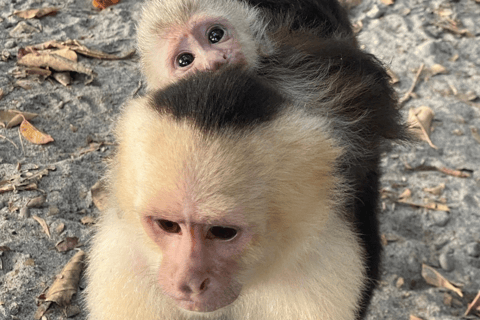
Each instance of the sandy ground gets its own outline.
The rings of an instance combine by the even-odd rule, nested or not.
[[[461,319],[467,307],[480,289],[480,138],[475,130],[480,128],[480,66],[480,4],[472,0],[449,1],[399,0],[389,7],[375,0],[365,0],[351,10],[352,20],[362,27],[358,37],[362,45],[385,62],[399,79],[395,86],[401,97],[411,86],[419,67],[424,63],[424,69],[411,99],[404,104],[405,116],[410,108],[428,106],[435,112],[431,139],[437,150],[423,142],[415,146],[396,147],[384,157],[383,195],[381,217],[385,243],[383,277],[372,303],[367,319],[409,319],[410,314],[428,320]],[[86,0],[0,0],[0,88],[4,91],[0,103],[0,110],[13,109],[39,114],[31,123],[53,137],[55,141],[46,145],[36,145],[24,140],[20,143],[18,127],[7,129],[0,127],[0,182],[20,176],[25,179],[47,168],[48,175],[28,181],[37,183],[37,190],[21,190],[0,192],[0,319],[33,319],[37,299],[76,251],[58,252],[54,245],[67,237],[78,237],[80,248],[87,249],[94,227],[80,221],[86,217],[97,217],[99,212],[93,203],[90,189],[103,174],[106,159],[113,151],[111,130],[120,109],[125,100],[143,92],[145,86],[138,69],[138,58],[115,61],[107,61],[79,56],[79,61],[92,68],[97,74],[92,83],[86,84],[87,76],[74,73],[72,85],[65,87],[53,79],[17,78],[17,53],[20,48],[50,40],[78,39],[88,47],[114,54],[126,53],[135,47],[135,22],[138,18],[141,1],[123,0],[117,5],[99,12]],[[462,287],[463,297],[446,289],[440,289],[426,283],[421,274],[422,264],[433,267],[447,279]],[[13,15],[14,10],[53,6],[60,7],[58,15],[26,20]],[[396,201],[407,188],[412,192],[409,201],[422,205],[429,202],[448,206],[449,212],[410,206]],[[81,303],[86,281],[82,278],[79,292],[71,303],[81,309],[74,319],[86,320],[86,310]],[[54,306],[46,316],[50,320],[67,318],[62,307]],[[29,200],[43,195],[47,198],[41,207],[25,209]],[[465,179],[434,168],[448,168],[469,176]],[[51,232],[49,238],[34,216],[44,219]],[[442,186],[434,195],[424,189]]]

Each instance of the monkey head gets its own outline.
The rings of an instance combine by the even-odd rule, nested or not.
[[[260,27],[263,21],[255,8],[249,7],[240,1],[229,1],[223,0],[201,1],[188,0],[174,1],[165,1],[156,0],[146,3],[138,28],[138,46],[141,57],[142,68],[147,80],[149,88],[154,89],[161,88],[180,79],[193,72],[207,70],[214,71],[226,64],[256,66],[260,49],[269,46],[265,33],[265,27]]]

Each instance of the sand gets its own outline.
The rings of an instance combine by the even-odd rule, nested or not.
[[[352,21],[361,27],[359,37],[361,45],[384,62],[399,79],[395,86],[401,98],[414,82],[417,70],[423,63],[424,69],[410,99],[404,103],[403,111],[406,117],[410,108],[426,106],[434,111],[433,130],[430,137],[437,150],[424,141],[416,145],[396,146],[383,159],[381,230],[385,240],[382,280],[374,297],[367,319],[409,319],[410,314],[428,320],[460,319],[480,288],[480,137],[475,130],[480,130],[480,45],[480,4],[472,0],[448,1],[397,0],[393,5],[386,5],[378,0],[365,0],[350,10]],[[99,210],[95,207],[90,189],[103,174],[108,156],[112,154],[114,141],[111,131],[122,104],[128,99],[144,92],[145,84],[138,70],[138,57],[124,60],[110,61],[79,56],[79,61],[94,70],[97,75],[90,84],[85,84],[89,78],[82,74],[74,74],[72,84],[67,87],[52,79],[18,78],[17,53],[20,48],[51,40],[77,39],[89,48],[120,55],[128,52],[135,47],[135,22],[138,18],[141,1],[122,0],[119,4],[99,12],[86,0],[0,0],[0,88],[4,91],[0,103],[0,110],[12,109],[39,114],[31,124],[56,139],[53,143],[37,145],[25,140],[21,144],[18,128],[0,128],[0,181],[21,175],[24,179],[44,168],[49,173],[36,181],[37,190],[17,190],[0,193],[0,319],[32,319],[36,309],[36,300],[52,283],[55,276],[76,251],[58,252],[54,245],[68,237],[78,237],[79,248],[86,250],[95,227],[80,221],[87,217],[98,218]],[[421,277],[422,264],[433,267],[447,279],[462,287],[463,298],[451,291],[434,287]],[[13,11],[50,6],[59,7],[58,15],[26,20],[13,15]],[[449,207],[449,212],[416,207],[399,202],[398,198],[407,188],[411,191],[410,202],[418,204],[436,203]],[[76,320],[86,320],[86,310],[82,302],[86,282],[83,278],[71,304],[80,308]],[[64,307],[53,306],[46,316],[49,320],[66,318]],[[29,200],[44,195],[46,200],[40,207],[25,208]],[[50,238],[33,216],[43,219],[51,230]],[[468,176],[464,178],[452,175],[440,168],[447,168]],[[443,185],[433,193],[423,190]]]

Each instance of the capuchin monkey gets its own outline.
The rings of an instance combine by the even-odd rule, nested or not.
[[[355,320],[363,319],[379,274],[378,269],[381,248],[376,214],[379,196],[380,155],[388,141],[406,139],[406,132],[387,73],[374,57],[341,41],[324,40],[296,53],[291,64],[270,65],[271,71],[262,73],[232,65],[213,72],[196,72],[161,90],[149,92],[147,96],[130,101],[122,113],[116,127],[117,151],[107,175],[109,190],[109,208],[103,212],[92,245],[88,270],[87,303],[91,320]],[[288,50],[277,54],[292,55]]]
[[[141,58],[142,71],[146,77],[149,89],[160,89],[191,73],[201,70],[214,71],[227,64],[241,65],[250,69],[269,68],[268,62],[280,47],[295,45],[291,40],[301,45],[318,39],[337,38],[347,39],[353,46],[357,44],[346,12],[336,0],[162,0],[151,0],[146,2],[138,27],[137,43]]]

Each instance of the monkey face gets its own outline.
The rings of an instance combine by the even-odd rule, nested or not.
[[[157,273],[157,277],[160,288],[177,306],[188,311],[207,312],[215,311],[232,303],[238,298],[242,287],[236,276],[241,268],[239,258],[252,240],[253,234],[245,220],[241,208],[223,211],[217,210],[219,202],[226,203],[218,197],[214,200],[205,199],[197,200],[199,193],[191,188],[191,182],[183,183],[184,179],[172,192],[160,192],[149,201],[141,216],[142,224],[147,234],[160,250],[162,258]],[[208,209],[215,206],[214,210]],[[187,187],[177,187],[183,185]]]
[[[237,33],[235,29],[226,19],[194,16],[184,25],[175,25],[165,30],[162,36],[157,42],[155,50],[152,50],[152,61],[159,61],[151,64],[155,69],[157,81],[160,88],[162,83],[174,82],[179,79],[196,71],[208,70],[214,71],[226,64],[246,64],[245,56],[242,52],[241,46],[237,38]]]

